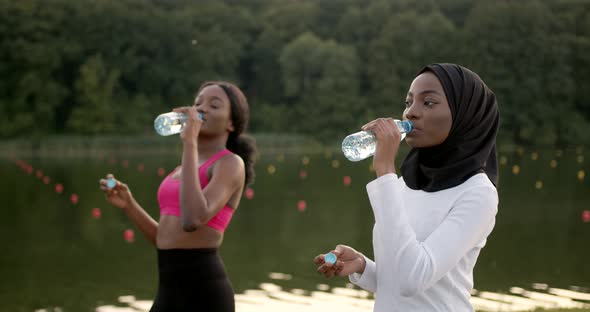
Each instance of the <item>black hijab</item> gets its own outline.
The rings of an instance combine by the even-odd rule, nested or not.
[[[452,125],[448,138],[441,144],[433,147],[412,149],[404,160],[401,170],[405,183],[412,189],[433,192],[450,188],[459,185],[477,173],[485,172],[493,184],[497,186],[498,176],[496,153],[496,137],[499,126],[499,113],[495,96],[478,75],[466,68],[453,64],[431,64],[420,70],[419,75],[425,72],[432,72],[440,81],[446,96],[452,116]]]

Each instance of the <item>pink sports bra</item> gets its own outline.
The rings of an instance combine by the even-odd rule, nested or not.
[[[180,216],[180,196],[179,192],[181,180],[179,179],[172,179],[171,176],[177,170],[174,170],[164,179],[160,185],[157,196],[160,208],[160,215],[171,215]],[[226,204],[206,225],[218,231],[223,232],[227,227],[232,217],[235,210]],[[208,185],[207,170],[214,162],[225,155],[230,154],[231,151],[224,149],[210,158],[200,166],[198,170],[201,187],[203,189]]]

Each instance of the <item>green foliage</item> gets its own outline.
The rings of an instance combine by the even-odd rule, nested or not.
[[[413,11],[409,11],[394,16],[383,26],[381,31],[369,46],[369,55],[371,56],[367,62],[368,75],[371,79],[371,88],[368,96],[372,104],[371,109],[376,116],[402,116],[406,94],[411,82],[419,70],[425,65],[435,62],[453,62],[453,57],[457,53],[454,36],[456,32],[452,23],[438,12],[420,14]]]
[[[358,68],[358,60],[354,48],[336,43],[334,40],[322,40],[311,33],[304,33],[284,47],[279,60],[283,74],[283,80],[285,84],[285,93],[292,105],[295,119],[300,121],[291,126],[300,131],[315,136],[321,140],[329,140],[342,134],[342,130],[353,126],[361,107],[358,92],[359,81]]]
[[[575,109],[574,94],[577,84],[573,76],[573,65],[569,61],[572,56],[572,48],[564,34],[560,32],[561,26],[550,10],[538,1],[523,1],[521,2],[503,2],[492,5],[485,3],[475,7],[466,21],[466,41],[471,43],[471,47],[467,52],[468,65],[481,75],[498,97],[503,119],[503,128],[509,130],[513,140],[519,143],[543,144],[547,145],[575,143],[584,138],[563,136],[562,133],[575,133],[574,128],[583,127],[587,121],[571,118]],[[564,118],[570,119],[565,122]]]
[[[96,56],[89,59],[80,69],[80,76],[75,83],[76,96],[79,106],[75,107],[69,120],[69,128],[77,133],[89,134],[112,133],[115,129],[115,117],[113,107],[113,95],[119,74],[116,70],[110,70],[106,68],[100,56]]]
[[[0,138],[69,134],[76,135],[107,135],[152,133],[151,122],[157,114],[192,102],[197,87],[205,80],[222,79],[237,82],[247,94],[252,110],[251,130],[263,133],[277,132],[307,134],[326,142],[334,142],[373,118],[383,116],[401,117],[405,92],[421,66],[434,62],[455,62],[471,68],[481,76],[498,96],[502,119],[501,140],[519,144],[561,145],[590,143],[590,102],[585,100],[590,77],[590,2],[583,0],[518,1],[406,0],[281,1],[277,0],[236,1],[136,0],[107,1],[31,0],[0,0]]]

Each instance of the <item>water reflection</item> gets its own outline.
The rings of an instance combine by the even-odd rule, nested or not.
[[[155,252],[138,233],[132,232],[133,226],[121,212],[107,205],[97,187],[97,181],[108,172],[113,172],[132,187],[134,195],[153,217],[159,215],[155,193],[163,176],[178,164],[178,155],[154,156],[105,155],[92,157],[0,159],[0,189],[3,193],[3,217],[0,221],[0,231],[5,239],[0,271],[4,281],[0,294],[0,311],[93,311],[97,309],[132,309],[112,311],[143,311],[148,309],[155,294],[157,279]],[[267,311],[267,306],[283,310],[321,307],[362,310],[367,303],[372,307],[372,298],[347,287],[343,279],[327,280],[316,274],[312,259],[315,255],[328,251],[338,243],[348,244],[367,254],[372,255],[371,236],[373,217],[363,186],[375,176],[368,161],[353,163],[346,161],[340,153],[263,155],[256,167],[257,181],[246,194],[226,233],[225,241],[220,251],[237,294],[239,311]],[[519,149],[514,153],[500,153],[500,205],[495,228],[480,256],[474,274],[476,289],[472,303],[479,309],[493,311],[520,311],[526,307],[554,307],[588,300],[588,290],[571,288],[571,284],[590,288],[590,268],[587,263],[590,253],[587,245],[590,229],[588,162],[581,150],[541,150],[529,151]],[[539,281],[549,284],[551,288],[539,288]],[[571,298],[558,304],[558,298]],[[117,299],[121,294],[134,296]]]
[[[303,310],[307,312],[323,312],[329,310],[334,310],[346,312],[369,312],[373,310],[374,298],[369,292],[357,289],[350,284],[343,287],[326,288],[325,284],[318,284],[315,290],[309,290],[296,289],[286,290],[277,284],[276,280],[289,279],[290,274],[272,273],[268,277],[276,277],[274,282],[261,283],[257,289],[247,290],[240,294],[236,294],[236,312],[273,312],[277,311],[288,312],[298,312]],[[511,288],[509,294],[484,291],[474,291],[471,301],[477,311],[499,312],[504,311],[532,311],[536,309],[579,309],[590,308],[590,304],[578,300],[590,301],[590,294],[571,290],[552,288],[542,284],[535,284],[532,291],[516,287]],[[149,311],[152,301],[148,300],[138,300],[133,296],[122,296],[117,299],[122,306],[106,305],[97,307],[95,312],[128,312]]]

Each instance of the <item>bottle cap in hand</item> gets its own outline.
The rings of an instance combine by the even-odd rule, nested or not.
[[[116,182],[115,179],[111,178],[108,178],[106,183],[108,188],[111,189],[115,187],[116,186]]]
[[[330,252],[324,255],[324,259],[326,263],[335,264],[335,263],[337,259],[336,255]]]

